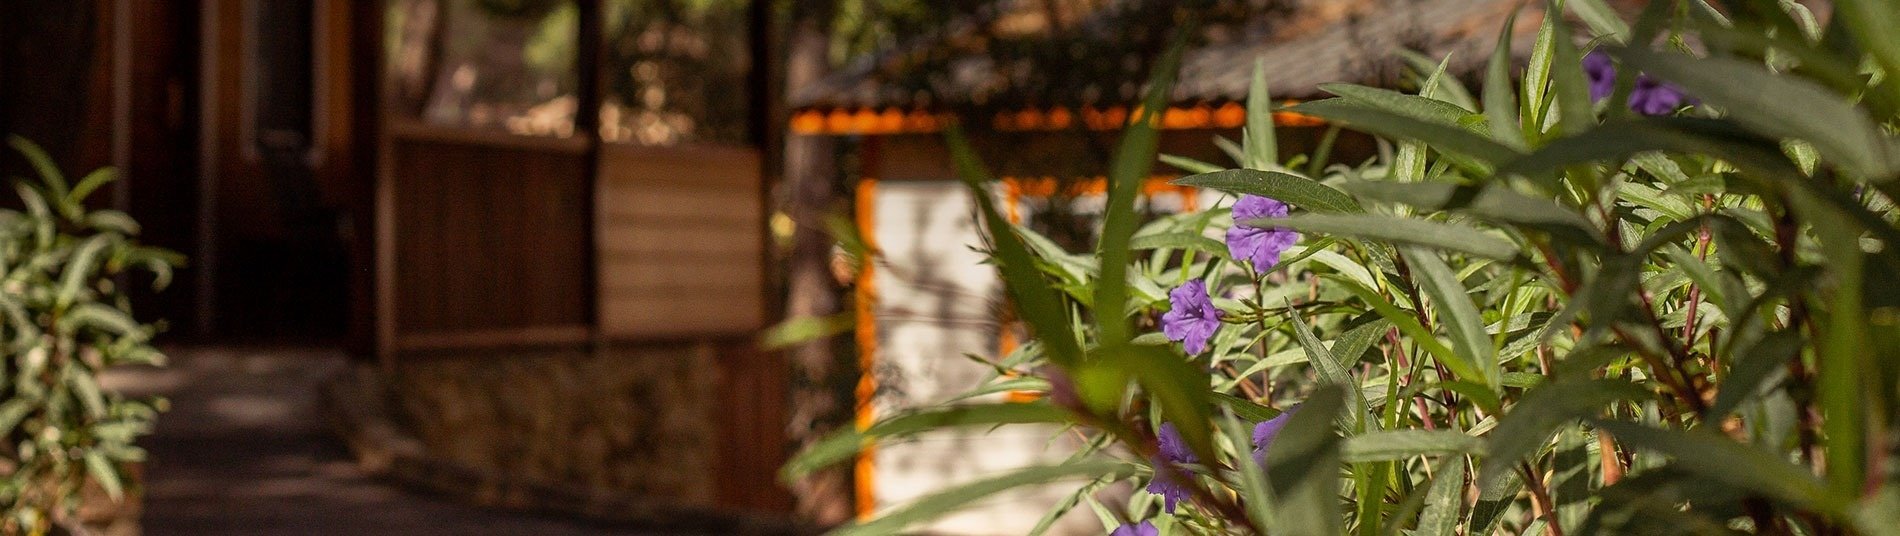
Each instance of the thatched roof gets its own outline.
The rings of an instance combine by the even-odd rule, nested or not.
[[[1000,109],[1129,103],[1137,99],[1151,62],[1164,46],[1178,2],[1117,0],[1072,28],[1033,35],[998,35],[993,24],[966,23],[941,35],[925,37],[866,59],[794,95],[791,104],[799,109]],[[1206,10],[1203,25],[1184,54],[1180,80],[1172,96],[1177,103],[1235,101],[1245,98],[1255,60],[1264,62],[1275,98],[1318,97],[1317,84],[1341,81],[1390,86],[1402,81],[1406,65],[1397,53],[1405,48],[1436,58],[1452,55],[1451,71],[1468,77],[1481,70],[1507,17],[1520,0],[1230,0]],[[1523,56],[1544,14],[1537,2],[1519,12],[1514,50]]]

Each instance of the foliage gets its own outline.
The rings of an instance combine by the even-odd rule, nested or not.
[[[1067,252],[1001,217],[984,194],[988,177],[953,132],[955,163],[979,199],[992,256],[1033,342],[996,362],[997,375],[973,394],[1041,387],[1048,395],[1039,403],[921,408],[817,444],[786,467],[790,476],[848,458],[859,447],[937,428],[1061,422],[1089,439],[1070,463],[1021,470],[927,496],[843,531],[888,530],[962,506],[1005,487],[1080,477],[1086,483],[1051,516],[1084,503],[1097,507],[1107,529],[1149,519],[1165,534],[1323,534],[1900,533],[1900,286],[1884,278],[1900,271],[1900,227],[1893,205],[1900,188],[1900,49],[1886,32],[1900,15],[1896,0],[1841,0],[1824,28],[1799,3],[1759,0],[1655,2],[1632,26],[1598,0],[1552,1],[1552,13],[1569,8],[1593,35],[1580,39],[1561,17],[1544,17],[1527,65],[1513,77],[1509,21],[1476,100],[1443,91],[1443,66],[1423,77],[1419,95],[1343,84],[1324,88],[1337,96],[1292,108],[1392,140],[1398,149],[1369,163],[1301,174],[1275,153],[1268,95],[1255,91],[1236,169],[1185,177],[1179,183],[1280,200],[1296,208],[1290,216],[1234,220],[1227,210],[1171,216],[1137,228],[1132,199],[1155,158],[1154,116],[1133,118],[1114,164],[1101,244],[1089,256]],[[1170,291],[1203,281],[1221,323],[1201,354],[1188,355],[1160,312],[1195,309]],[[1217,240],[1237,226],[1304,233],[1272,266],[1252,266]],[[1149,492],[1108,508],[1095,493],[1112,481],[1183,485],[1188,500],[1171,513]],[[1651,117],[1625,104],[1664,83],[1699,102]],[[1159,109],[1173,64],[1163,59],[1144,109]],[[1589,49],[1608,55],[1615,72],[1584,68]]]
[[[74,527],[80,496],[90,480],[116,501],[124,494],[124,463],[143,460],[144,453],[133,441],[148,432],[157,408],[152,403],[125,399],[101,387],[99,374],[107,368],[129,364],[160,365],[165,357],[148,343],[157,328],[135,321],[123,287],[132,271],[150,272],[155,288],[165,287],[182,258],[174,252],[139,245],[134,239],[140,228],[126,213],[110,210],[90,210],[83,201],[117,178],[115,169],[100,169],[70,184],[40,148],[17,135],[9,141],[39,173],[38,180],[16,179],[14,184],[24,211],[0,209],[0,345],[0,437],[0,507],[6,515],[0,524],[1,533],[45,533],[50,526]]]

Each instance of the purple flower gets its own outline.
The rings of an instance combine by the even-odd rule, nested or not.
[[[1656,116],[1672,114],[1683,106],[1695,104],[1696,100],[1685,93],[1678,87],[1645,74],[1638,74],[1627,102],[1629,108],[1641,114]],[[1616,70],[1609,56],[1601,51],[1594,51],[1583,57],[1583,66],[1589,81],[1590,96],[1593,102],[1609,97],[1614,91]]]
[[[1299,408],[1296,406],[1271,419],[1258,423],[1253,430],[1252,440],[1254,461],[1258,464],[1264,466],[1266,453],[1269,446],[1281,431],[1294,411]]]
[[[1247,222],[1258,219],[1287,217],[1288,206],[1277,200],[1260,196],[1244,195],[1232,206],[1232,213],[1235,223],[1226,233],[1226,243],[1232,258],[1250,260],[1255,270],[1264,271],[1273,267],[1278,261],[1282,253],[1299,239],[1298,233],[1287,229],[1271,227],[1257,227]]]
[[[1183,475],[1188,471],[1179,464],[1197,463],[1198,459],[1172,423],[1163,423],[1157,432],[1158,458],[1155,462],[1156,472],[1145,490],[1163,496],[1166,511],[1170,513],[1174,512],[1179,501],[1190,497],[1191,493],[1186,483],[1174,480],[1163,467],[1172,467]]]
[[[1642,114],[1655,116],[1671,114],[1683,106],[1693,103],[1693,100],[1673,85],[1657,80],[1645,74],[1638,77],[1628,103],[1630,108]]]
[[[1125,524],[1115,529],[1109,536],[1158,536],[1160,531],[1149,521],[1145,520],[1137,524],[1138,523]]]
[[[1615,68],[1610,57],[1601,51],[1593,51],[1584,57],[1582,61],[1584,70],[1589,82],[1589,96],[1594,103],[1610,96],[1614,90],[1616,74]]]
[[[1162,331],[1170,340],[1182,342],[1185,351],[1192,356],[1206,350],[1208,341],[1219,327],[1222,312],[1214,306],[1203,282],[1199,280],[1190,280],[1169,292],[1170,310],[1162,315]]]

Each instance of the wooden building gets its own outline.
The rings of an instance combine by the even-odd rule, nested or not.
[[[765,273],[765,142],[772,137],[765,97],[764,4],[743,0],[184,0],[46,0],[10,4],[0,28],[0,126],[42,140],[68,169],[118,165],[128,177],[106,201],[146,223],[146,241],[180,250],[192,259],[179,284],[138,312],[169,321],[171,340],[339,343],[361,357],[362,368],[332,393],[353,445],[372,462],[407,480],[494,504],[574,511],[603,517],[663,520],[781,516],[791,501],[770,479],[783,457],[784,365],[757,349],[756,334],[771,316]]]

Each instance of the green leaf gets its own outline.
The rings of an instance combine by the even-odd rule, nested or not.
[[[901,533],[909,525],[938,517],[981,499],[988,498],[1006,490],[1068,478],[1086,477],[1115,479],[1135,474],[1135,467],[1127,463],[1104,460],[1086,460],[1061,465],[1029,467],[1000,475],[971,482],[929,494],[909,503],[881,513],[872,519],[842,527],[828,533],[834,536],[881,535]]]
[[[1239,417],[1255,423],[1269,420],[1280,415],[1280,411],[1222,392],[1214,392],[1210,394],[1214,401],[1221,406],[1227,408]]]
[[[85,454],[84,459],[89,474],[100,486],[112,500],[116,502],[123,499],[123,486],[119,475],[116,469],[101,451],[90,451]]]
[[[37,144],[21,136],[15,134],[8,137],[9,144],[25,158],[38,174],[41,180],[50,190],[55,199],[63,199],[67,196],[68,185],[63,174],[50,156]]]
[[[1730,118],[1750,130],[1771,138],[1791,138],[1809,141],[1829,161],[1845,167],[1856,175],[1879,180],[1891,179],[1900,173],[1900,164],[1881,135],[1880,127],[1860,109],[1842,97],[1811,81],[1773,73],[1757,63],[1724,57],[1703,58],[1624,47],[1608,49],[1628,64],[1682,87],[1689,93],[1711,104],[1733,111]]]
[[[1893,38],[1893,30],[1900,27],[1900,3],[1893,0],[1836,0],[1832,3],[1835,10],[1834,19],[1844,26],[1854,37],[1855,42],[1876,60],[1884,71],[1888,81],[1884,86],[1889,89],[1890,97],[1900,102],[1900,85],[1893,82],[1896,78],[1900,78],[1900,41]]]
[[[1130,250],[1143,250],[1168,249],[1201,251],[1213,253],[1219,256],[1226,256],[1226,247],[1222,243],[1194,231],[1179,231],[1141,235],[1132,238],[1128,246]]]
[[[118,179],[119,175],[118,170],[112,167],[104,167],[89,173],[76,184],[66,198],[67,203],[75,207],[81,207],[86,198],[97,189]],[[68,215],[73,217],[77,212]]]
[[[1616,42],[1622,42],[1630,36],[1630,28],[1621,18],[1617,11],[1609,6],[1604,0],[1566,0],[1565,5],[1574,13],[1599,37],[1607,38]]]
[[[1415,536],[1453,536],[1462,516],[1461,508],[1464,502],[1466,460],[1460,456],[1450,456],[1440,460],[1429,488],[1426,507],[1420,516]]]
[[[1272,111],[1273,104],[1269,94],[1269,85],[1266,78],[1264,58],[1257,58],[1255,62],[1246,103],[1247,111],[1246,123],[1243,132],[1246,160],[1244,160],[1245,167],[1257,170],[1270,170],[1279,166],[1277,139]]]
[[[1250,194],[1272,198],[1310,211],[1346,213],[1364,212],[1360,205],[1346,194],[1334,188],[1305,177],[1280,172],[1245,169],[1234,169],[1194,175],[1174,180],[1174,184],[1217,190],[1235,194]]]
[[[1467,363],[1455,365],[1447,363],[1450,368],[1475,370],[1479,375],[1462,379],[1481,382],[1494,392],[1500,388],[1502,374],[1491,338],[1485,332],[1485,324],[1463,284],[1435,252],[1415,247],[1402,247],[1399,252],[1411,268],[1414,278],[1436,305],[1435,310],[1441,324],[1449,330],[1456,356]]]
[[[1507,145],[1502,144],[1460,127],[1428,122],[1340,98],[1304,102],[1292,108],[1296,112],[1312,115],[1339,122],[1360,130],[1393,138],[1423,141],[1441,152],[1462,155],[1475,159],[1478,164],[1493,166],[1516,159],[1523,153]],[[1489,171],[1481,167],[1476,171]]]
[[[1797,357],[1805,342],[1798,332],[1783,330],[1768,333],[1745,349],[1738,351],[1735,361],[1720,383],[1720,389],[1714,402],[1702,419],[1707,422],[1717,422],[1724,418],[1743,402],[1760,393],[1765,382],[1779,374],[1790,359]]]
[[[1401,460],[1419,456],[1433,456],[1453,454],[1480,455],[1484,453],[1484,441],[1461,432],[1450,430],[1401,429],[1397,430],[1372,431],[1346,439],[1342,451],[1344,459],[1348,462],[1363,462]]]
[[[1519,249],[1513,243],[1470,227],[1428,220],[1366,214],[1321,214],[1309,213],[1282,218],[1266,218],[1244,223],[1266,227],[1281,227],[1306,232],[1334,234],[1401,244],[1409,244],[1465,253],[1484,258],[1509,261],[1516,258]]]
[[[1576,164],[1624,159],[1641,152],[1658,151],[1707,155],[1727,161],[1758,177],[1779,177],[1800,176],[1799,170],[1782,155],[1779,145],[1770,140],[1742,131],[1729,121],[1689,118],[1645,118],[1605,123],[1584,133],[1555,140],[1530,154],[1501,166],[1496,174],[1535,176]]]
[[[1183,33],[1155,65],[1146,98],[1137,113],[1131,114],[1119,146],[1112,159],[1107,176],[1108,189],[1102,227],[1097,249],[1100,273],[1093,300],[1100,344],[1112,347],[1126,343],[1131,336],[1127,317],[1121,313],[1127,301],[1128,288],[1125,284],[1129,258],[1129,242],[1139,222],[1133,206],[1143,183],[1150,175],[1158,147],[1160,123],[1185,45]]]
[[[1420,95],[1410,95],[1391,90],[1344,83],[1319,84],[1318,89],[1370,107],[1419,120],[1448,126],[1459,127],[1464,119],[1472,113],[1450,103]],[[1433,86],[1427,85],[1427,90]]]
[[[146,334],[142,326],[127,312],[101,303],[87,302],[76,305],[60,319],[63,328],[73,331],[83,328],[89,327],[120,336],[130,336],[140,340],[146,339]]]
[[[1096,359],[1087,365],[1107,368],[1113,372],[1104,376],[1117,379],[1124,385],[1127,377],[1136,380],[1159,409],[1165,421],[1174,423],[1184,439],[1202,459],[1215,459],[1211,432],[1210,377],[1206,369],[1183,359],[1169,347],[1123,345],[1099,348]],[[1083,370],[1077,374],[1078,382],[1091,375]]]
[[[1369,426],[1365,418],[1368,408],[1364,394],[1357,380],[1353,378],[1349,369],[1350,364],[1340,362],[1327,347],[1316,338],[1297,311],[1293,311],[1288,316],[1294,328],[1297,342],[1306,353],[1319,381],[1323,384],[1338,386],[1348,395],[1347,402],[1348,411],[1336,414],[1341,429],[1361,432],[1376,425]]]
[[[790,482],[836,463],[852,458],[866,445],[874,442],[901,438],[927,431],[957,427],[1041,423],[1062,423],[1071,421],[1068,412],[1045,403],[1002,403],[935,407],[914,410],[882,420],[862,431],[851,429],[835,432],[816,442],[785,463],[780,472],[781,481]]]
[[[1162,154],[1158,158],[1163,163],[1191,174],[1208,173],[1225,169],[1221,166],[1185,157],[1174,155]]]
[[[113,235],[95,235],[82,242],[62,272],[60,285],[56,297],[56,307],[63,309],[74,303],[79,294],[92,279],[102,263],[101,256],[105,254],[105,249],[111,246],[115,238]]]
[[[1297,412],[1293,413],[1266,453],[1268,480],[1276,501],[1274,534],[1293,536],[1337,536],[1342,534],[1339,496],[1341,459],[1339,451],[1340,437],[1333,424],[1345,403],[1345,394],[1339,387],[1328,385],[1314,392]]]
[[[1480,97],[1484,111],[1490,123],[1493,137],[1516,146],[1523,146],[1523,141],[1519,118],[1515,117],[1518,107],[1512,85],[1511,67],[1512,37],[1518,12],[1523,4],[1517,3],[1513,8],[1500,30],[1498,42],[1488,63]]]
[[[1575,134],[1585,131],[1597,123],[1588,91],[1588,82],[1582,67],[1582,57],[1571,37],[1568,25],[1559,18],[1546,18],[1556,24],[1552,24],[1551,78],[1555,101],[1559,109],[1561,131],[1567,134]],[[1561,1],[1552,0],[1548,12],[1559,13]]]
[[[1341,186],[1359,198],[1404,204],[1432,211],[1448,210],[1466,213],[1495,222],[1520,226],[1553,234],[1575,244],[1587,244],[1600,247],[1603,243],[1600,233],[1589,221],[1575,211],[1553,202],[1519,193],[1500,182],[1481,187],[1437,182],[1409,183],[1382,181],[1351,181]]]
[[[1550,382],[1529,391],[1521,401],[1509,408],[1489,435],[1489,454],[1481,466],[1479,474],[1487,484],[1499,482],[1505,474],[1512,473],[1515,465],[1547,444],[1562,425],[1576,420],[1594,416],[1601,408],[1614,402],[1645,399],[1652,396],[1648,390],[1626,381],[1613,379],[1594,379]]]
[[[760,347],[764,349],[780,349],[803,343],[826,338],[851,330],[855,325],[855,312],[845,312],[828,316],[810,316],[791,318],[769,328],[760,336]]]
[[[1676,466],[1703,477],[1767,496],[1800,508],[1810,509],[1833,516],[1843,515],[1849,503],[1843,496],[1833,493],[1804,469],[1791,464],[1779,457],[1710,432],[1667,430],[1621,421],[1596,421],[1594,425],[1611,434],[1624,444],[1674,457]]]
[[[1071,330],[1072,324],[1068,309],[1057,290],[1043,277],[1022,238],[1010,231],[1014,226],[997,211],[986,185],[990,181],[989,174],[976,159],[961,131],[953,125],[946,131],[946,143],[959,176],[970,190],[992,239],[994,254],[999,262],[998,270],[1015,305],[1039,342],[1043,344],[1051,361],[1060,366],[1070,366],[1080,361],[1083,355],[1080,344]]]

